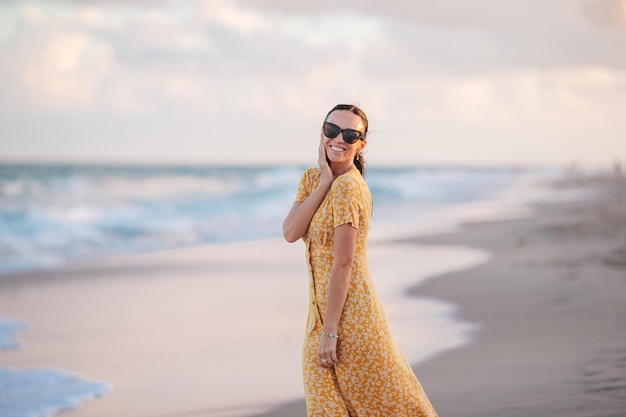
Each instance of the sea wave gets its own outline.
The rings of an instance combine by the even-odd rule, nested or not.
[[[89,259],[123,253],[146,252],[205,244],[232,242],[280,236],[280,225],[293,200],[299,179],[305,167],[296,166],[243,167],[219,166],[11,165],[0,165],[0,274],[17,273],[36,269],[55,268],[75,260]],[[508,186],[521,175],[519,170],[504,168],[421,167],[375,168],[369,170],[366,178],[372,191],[375,203],[375,221],[392,221],[451,205],[485,198]]]

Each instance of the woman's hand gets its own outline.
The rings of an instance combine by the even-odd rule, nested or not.
[[[293,242],[305,236],[309,227],[311,220],[330,189],[334,178],[327,159],[325,149],[323,145],[323,137],[321,137],[318,153],[318,163],[320,168],[321,174],[320,182],[312,193],[307,197],[305,201],[298,201],[294,203],[289,213],[283,223],[283,235],[288,242]]]
[[[321,137],[320,140],[318,156],[318,164],[320,168],[321,172],[321,177],[320,184],[325,184],[327,185],[332,183],[333,179],[333,174],[328,162],[326,152],[323,141],[323,137]]]
[[[326,367],[331,367],[338,362],[337,353],[337,344],[338,340],[334,338],[322,335],[320,337],[320,342],[318,352],[319,362],[321,366]]]

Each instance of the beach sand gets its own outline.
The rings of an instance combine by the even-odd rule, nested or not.
[[[459,315],[465,320],[482,324],[472,343],[447,352],[413,367],[440,416],[463,417],[520,417],[565,416],[624,417],[626,411],[626,177],[570,178],[551,184],[556,189],[591,191],[594,197],[590,200],[545,202],[534,205],[534,215],[524,219],[466,224],[454,233],[415,238],[408,241],[420,244],[459,244],[486,249],[494,255],[489,261],[473,268],[443,275],[408,290],[415,296],[448,300],[459,306]],[[257,417],[305,417],[304,402],[299,400]]]
[[[374,242],[369,250],[375,279],[385,297],[397,297],[383,282],[387,276],[405,275],[400,281],[420,284],[404,290],[420,301],[456,305],[458,330],[449,321],[433,322],[430,329],[405,330],[412,324],[397,321],[398,338],[404,349],[440,416],[534,416],[626,416],[626,180],[622,178],[579,178],[557,182],[552,187],[594,191],[592,200],[560,201],[536,204],[531,218],[467,224],[453,233],[417,237],[391,243]],[[86,379],[112,382],[114,391],[66,414],[74,417],[211,416],[305,416],[300,375],[300,353],[309,296],[302,245],[270,241],[172,251],[151,255],[137,255],[75,265],[56,271],[0,277],[0,316],[25,319],[30,327],[15,336],[24,344],[20,350],[0,351],[0,362],[20,369],[30,367],[60,368],[81,374]],[[430,359],[419,352],[418,345],[435,343],[445,338],[440,354]],[[453,338],[458,335],[474,336],[471,344]],[[395,301],[385,306],[393,318]],[[241,403],[239,393],[246,392],[246,403]],[[451,326],[453,334],[438,332]],[[232,323],[246,323],[245,327],[232,327]],[[483,249],[493,254],[487,261]]]
[[[76,417],[228,416],[248,414],[273,408],[285,402],[303,396],[301,377],[301,352],[308,305],[308,282],[303,243],[289,244],[281,239],[183,249],[147,255],[132,255],[72,265],[55,271],[42,271],[0,278],[0,316],[28,321],[28,328],[15,334],[23,344],[22,349],[0,351],[0,362],[18,370],[30,368],[54,368],[76,373],[90,381],[106,381],[114,387],[110,392],[67,413]],[[412,361],[419,362],[444,349],[450,349],[466,343],[475,326],[448,318],[455,307],[447,303],[406,297],[406,286],[444,272],[463,269],[484,262],[486,255],[480,250],[448,245],[432,247],[407,243],[378,243],[370,248],[369,257],[373,274],[389,278],[377,285],[401,345],[406,347]],[[428,261],[416,267],[405,260],[416,254]],[[422,342],[428,334],[437,334],[427,343]]]

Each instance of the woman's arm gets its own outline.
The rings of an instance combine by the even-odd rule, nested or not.
[[[320,139],[318,161],[321,171],[321,177],[320,182],[313,192],[303,202],[295,202],[283,223],[283,234],[286,240],[291,243],[296,241],[305,235],[313,217],[329,190],[333,181],[333,175],[328,164],[324,147]]]
[[[339,323],[347,296],[353,264],[356,247],[357,229],[350,224],[344,224],[335,228],[334,233],[334,258],[330,276],[326,312],[322,331],[335,335],[337,334]],[[320,340],[320,344],[318,353],[320,361],[325,358],[329,366],[339,361],[336,354],[337,339],[322,335]]]
[[[291,243],[296,241],[305,235],[308,229],[310,223],[314,215],[330,188],[330,185],[323,185],[321,182],[316,189],[310,194],[304,202],[295,202],[283,223],[283,234],[285,239]]]

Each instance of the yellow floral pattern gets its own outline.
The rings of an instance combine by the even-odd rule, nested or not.
[[[316,212],[304,237],[310,282],[310,300],[303,354],[303,375],[308,417],[317,417],[401,417],[438,416],[390,331],[385,313],[375,291],[367,260],[366,242],[370,224],[372,201],[368,186],[358,171],[354,169],[335,179],[329,192]],[[339,326],[338,356],[339,362],[332,369],[320,366],[317,354],[326,307],[329,280],[333,261],[333,238],[334,228],[348,223],[357,229],[357,240],[353,270],[347,297]],[[310,168],[304,173],[298,188],[296,201],[304,201],[318,185],[320,180],[320,168]]]

